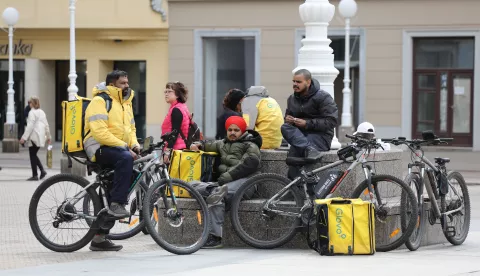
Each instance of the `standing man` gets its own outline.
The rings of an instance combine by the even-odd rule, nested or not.
[[[281,128],[282,135],[291,146],[288,155],[292,157],[298,157],[317,158],[321,156],[320,151],[329,151],[334,133],[334,129],[337,125],[338,109],[336,104],[329,93],[320,89],[320,84],[316,79],[312,79],[311,73],[305,69],[300,69],[293,75],[293,87],[294,93],[288,98],[285,121]],[[288,173],[289,179],[293,179],[300,173],[296,167],[290,167]]]
[[[110,204],[108,213],[112,216],[118,219],[129,217],[130,213],[126,210],[124,206],[128,201],[128,190],[132,182],[133,162],[140,150],[136,135],[136,130],[132,107],[132,102],[134,95],[134,91],[129,88],[128,77],[127,72],[116,70],[107,75],[106,82],[98,84],[93,90],[93,98],[87,108],[85,114],[85,133],[87,133],[84,142],[85,150],[90,160],[105,166],[114,166],[114,172],[113,187],[111,190],[108,199]],[[116,245],[104,237],[109,231],[100,230],[93,239],[90,248],[93,251],[117,251],[123,248],[121,245]],[[108,101],[103,97],[109,97],[111,100],[111,108],[109,112],[107,108]]]

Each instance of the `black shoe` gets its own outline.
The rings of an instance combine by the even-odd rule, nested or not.
[[[29,178],[28,177],[27,181],[38,181],[38,179],[39,181],[38,176],[33,176]]]
[[[212,194],[209,195],[206,199],[206,203],[210,205],[214,205],[219,203],[227,194],[228,190],[228,186],[227,185],[223,185],[223,186],[218,187],[213,190]]]
[[[205,244],[202,248],[205,249],[212,249],[223,248],[222,239],[221,237],[217,237],[212,235],[210,235],[206,243]]]
[[[90,247],[88,248],[92,251],[118,251],[122,249],[124,247],[121,245],[116,245],[111,241],[107,239],[102,242],[98,243],[92,241]]]
[[[43,179],[47,174],[47,172],[46,171],[42,171],[40,177],[40,179]]]
[[[305,157],[311,159],[318,159],[322,157],[324,155],[321,152],[314,148],[310,146],[305,149]]]
[[[110,210],[108,211],[108,215],[109,214],[116,218],[125,218],[130,216],[130,214],[125,208],[123,205],[115,202],[112,202],[110,205]]]

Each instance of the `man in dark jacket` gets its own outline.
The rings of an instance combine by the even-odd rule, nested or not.
[[[209,211],[211,215],[211,227],[209,239],[203,248],[218,248],[222,247],[222,237],[225,209],[225,205],[222,200],[225,196],[227,201],[231,199],[240,186],[253,174],[257,172],[260,167],[262,138],[256,131],[251,130],[247,130],[247,125],[244,119],[238,116],[230,116],[225,123],[225,128],[227,131],[227,135],[225,139],[201,144],[192,144],[190,150],[197,150],[201,149],[207,152],[216,152],[220,154],[221,160],[218,170],[220,174],[218,179],[218,183],[208,183],[195,181],[189,183],[203,195],[207,197],[206,201],[209,206]]]
[[[336,104],[329,93],[320,89],[320,84],[316,79],[312,79],[311,74],[308,70],[302,69],[295,72],[293,80],[293,87],[294,93],[288,98],[285,121],[281,128],[282,134],[285,139],[290,145],[289,156],[294,157],[298,157],[317,158],[321,155],[320,151],[329,151],[334,133],[334,129],[337,125],[338,109]],[[292,179],[299,175],[298,169],[294,167],[289,167],[288,177]]]

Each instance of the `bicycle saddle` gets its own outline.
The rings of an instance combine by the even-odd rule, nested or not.
[[[434,159],[437,164],[445,164],[450,162],[450,158],[443,158],[438,157],[434,158]]]
[[[304,165],[320,163],[323,157],[323,155],[317,158],[312,158],[294,157],[287,157],[286,160],[286,164],[290,166],[304,166]]]

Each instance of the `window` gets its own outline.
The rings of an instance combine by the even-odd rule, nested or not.
[[[203,120],[204,134],[206,138],[215,138],[217,125],[216,120],[217,116],[223,112],[223,106],[222,102],[226,92],[230,89],[237,88],[244,91],[251,86],[255,84],[255,39],[252,37],[214,37],[212,38],[203,38],[204,59],[203,93],[204,97],[204,118]]]
[[[135,122],[137,133],[136,131],[137,137],[145,138],[146,134],[146,61],[114,61],[114,70],[116,69],[128,72],[129,86],[135,91],[135,95],[132,103]]]
[[[26,105],[26,102],[24,98],[25,67],[25,62],[22,60],[13,60],[13,77],[14,83],[13,87],[15,92],[14,97],[14,104],[15,120],[18,125],[18,138],[20,138],[24,131],[24,124],[25,120],[23,111]],[[3,133],[4,129],[3,126],[6,121],[7,106],[8,100],[8,94],[6,93],[8,89],[8,64],[9,64],[8,60],[0,60],[0,90],[1,88],[0,97],[0,122],[2,126],[0,129],[0,140],[3,139]]]
[[[414,47],[415,57],[415,69],[421,69],[443,68],[446,69],[473,69],[474,65],[474,38],[421,38],[419,39],[415,39]]]

